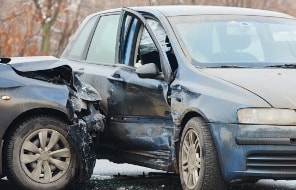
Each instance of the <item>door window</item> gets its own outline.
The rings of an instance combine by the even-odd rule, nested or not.
[[[151,63],[155,63],[158,68],[160,72],[162,71],[159,54],[158,50],[149,33],[146,28],[144,28],[141,35],[138,50],[138,59],[134,67],[138,67],[144,64]],[[171,67],[172,67],[173,71],[175,71],[177,67],[177,61],[175,57],[174,53],[170,44],[169,39],[164,29],[160,23],[152,19],[147,19],[147,22],[152,30],[155,36],[161,47],[166,53]]]
[[[77,40],[72,40],[74,43],[69,54],[69,57],[73,59],[82,59],[83,53],[86,47],[86,45],[91,34],[93,30],[95,24],[98,17],[96,16],[89,20],[81,31],[78,35],[76,39]]]
[[[115,64],[115,58],[117,37],[117,33],[120,15],[109,15],[107,16],[103,16],[101,17],[97,26],[92,40],[89,49],[86,59],[87,61],[100,62],[111,64]]]
[[[120,50],[120,63],[131,66],[136,67],[136,68],[149,63],[154,63],[157,67],[161,73],[163,68],[162,68],[158,46],[165,52],[171,68],[175,71],[177,67],[177,61],[169,41],[169,39],[162,25],[158,21],[149,18],[145,20],[147,24],[145,27],[139,18],[131,14],[126,14],[123,18],[123,28],[121,29]]]
[[[160,62],[159,53],[156,46],[147,30],[144,28],[141,35],[139,44],[138,49],[138,58],[136,62],[135,67],[138,67],[145,64],[151,63],[155,63],[159,70],[160,71],[161,71],[161,67]]]
[[[136,41],[136,37],[139,30],[139,28],[141,24],[139,20],[138,19],[128,15],[125,19],[124,22],[125,22],[124,26],[121,31],[123,35],[122,34],[121,43],[121,63],[132,66],[133,65],[134,57],[135,46],[134,46]]]

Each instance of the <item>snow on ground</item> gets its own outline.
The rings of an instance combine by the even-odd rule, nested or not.
[[[159,173],[164,171],[156,170],[144,167],[128,164],[117,164],[104,159],[101,160],[96,160],[96,164],[92,178],[101,179],[109,179],[113,178],[114,175],[129,176],[137,176],[146,175],[151,172],[154,172]],[[277,180],[265,179],[263,180],[259,180],[256,184],[255,186],[264,187],[270,187],[273,189],[287,189],[296,189],[296,180]]]
[[[278,180],[267,179],[263,180],[259,180],[256,184],[261,184],[259,185],[265,186],[280,187],[281,189],[283,188],[296,189],[296,180]]]
[[[163,172],[163,171],[151,169],[149,168],[139,166],[128,164],[118,164],[111,162],[108,160],[103,159],[101,160],[97,160],[96,163],[94,170],[94,172],[92,178],[101,178],[105,179],[112,178],[113,175],[120,175],[133,176],[146,175],[151,172]]]

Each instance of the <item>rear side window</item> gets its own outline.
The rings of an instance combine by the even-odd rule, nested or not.
[[[92,40],[89,49],[86,59],[88,61],[99,62],[111,64],[115,63],[115,53],[117,37],[117,33],[120,15],[109,15],[107,16],[103,16],[101,17],[97,26]]]
[[[93,30],[95,24],[98,17],[97,16],[92,18],[86,23],[86,24],[79,34],[75,41],[73,45],[69,54],[69,57],[75,59],[83,59],[82,57],[85,50],[86,45]]]

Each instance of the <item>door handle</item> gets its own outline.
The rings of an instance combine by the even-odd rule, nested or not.
[[[176,97],[176,101],[178,102],[182,102],[182,99],[180,97]]]
[[[124,82],[124,79],[123,79],[119,77],[117,78],[118,77],[108,76],[107,79],[112,81],[123,82]]]

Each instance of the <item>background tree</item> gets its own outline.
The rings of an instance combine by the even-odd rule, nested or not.
[[[3,3],[1,7],[7,8],[3,11],[11,10],[5,14],[1,14],[0,19],[0,55],[3,56],[11,55],[16,56],[22,56],[30,54],[34,52],[38,52],[39,53],[37,45],[34,40],[38,32],[34,31],[34,21],[30,18],[32,18],[32,11],[33,7],[32,4],[26,3],[18,2],[12,5]],[[22,9],[15,8],[15,6],[21,6]]]
[[[59,56],[65,47],[70,37],[76,30],[78,26],[86,16],[92,13],[107,9],[113,8],[135,6],[160,5],[168,5],[172,4],[179,5],[206,5],[233,6],[257,8],[280,11],[285,12],[292,15],[296,15],[296,5],[295,0],[208,0],[20,0],[0,0],[1,4],[0,9],[0,56],[19,56],[42,55],[48,55]]]
[[[41,54],[44,55],[48,55],[50,52],[50,48],[51,30],[53,25],[57,19],[60,12],[64,5],[65,1],[59,0],[33,0],[35,7],[35,11],[37,19],[41,24],[41,38],[42,36],[41,45]]]

